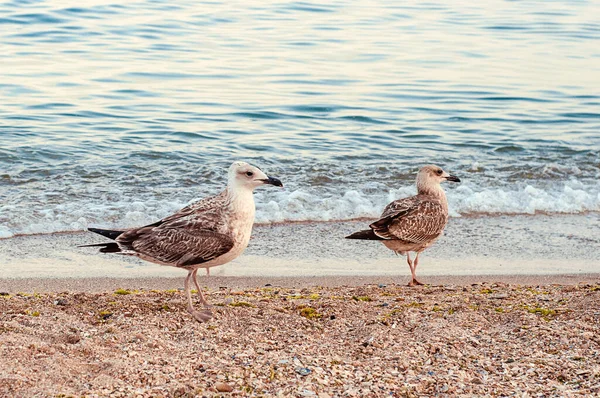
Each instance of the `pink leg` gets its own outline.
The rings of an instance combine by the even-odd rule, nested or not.
[[[417,254],[414,260],[413,265],[413,278],[412,282],[416,285],[423,285],[423,283],[422,283],[416,279],[416,269],[418,264],[419,256],[420,253],[418,251]]]
[[[414,281],[415,273],[414,269],[413,262],[410,257],[410,252],[406,252],[407,262],[409,266],[411,273],[412,277],[411,282],[408,283],[408,286],[414,286],[413,281]]]
[[[197,279],[197,270],[196,268],[193,272],[193,280],[200,298],[201,303],[205,306],[203,307],[209,307],[209,305],[202,292],[198,282]]]
[[[408,286],[413,287],[413,286],[422,285],[422,283],[417,280],[416,277],[416,269],[418,262],[418,257],[419,253],[417,253],[417,255],[413,263],[410,257],[410,252],[407,252],[407,261],[411,271],[412,278],[410,282],[409,281]]]
[[[189,271],[188,275],[185,280],[184,285],[186,294],[188,299],[188,303],[187,310],[191,315],[193,315],[196,320],[200,322],[205,322],[212,317],[212,314],[208,311],[199,312],[194,309],[192,301],[190,285],[190,279],[195,279],[195,272],[198,270]]]

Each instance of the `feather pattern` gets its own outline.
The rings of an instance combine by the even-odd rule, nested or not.
[[[124,254],[131,254],[136,255],[143,259],[157,263],[179,267],[187,267],[201,265],[210,262],[231,251],[237,243],[245,248],[253,219],[253,214],[247,233],[248,237],[240,235],[236,229],[232,230],[231,226],[235,213],[227,217],[227,211],[233,204],[233,198],[226,189],[221,194],[198,201],[163,219],[156,223],[143,227],[129,230],[117,237],[116,241],[122,249]]]
[[[417,245],[425,244],[436,239],[442,234],[448,219],[447,206],[444,201],[439,198],[426,195],[417,195],[412,197],[401,199],[390,203],[384,210],[382,214],[382,218],[370,225],[375,234],[381,238],[399,240]]]

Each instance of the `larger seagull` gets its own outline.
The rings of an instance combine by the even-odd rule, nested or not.
[[[398,254],[406,255],[412,276],[409,286],[422,285],[416,278],[416,270],[420,253],[433,244],[441,235],[448,221],[448,203],[445,193],[440,184],[445,181],[461,182],[459,178],[449,174],[439,167],[432,165],[428,165],[421,168],[417,175],[416,182],[418,195],[394,201],[386,206],[379,220],[369,225],[370,229],[357,232],[345,237],[349,239],[381,240],[384,245]],[[417,252],[414,261],[410,258],[410,252]]]
[[[238,257],[248,245],[255,216],[254,189],[265,184],[283,187],[279,179],[268,176],[259,169],[244,162],[235,162],[229,167],[227,188],[218,195],[200,200],[157,222],[143,227],[125,230],[110,230],[91,228],[89,230],[114,240],[114,242],[85,246],[101,246],[100,252],[132,255],[157,264],[173,266],[187,270],[188,274],[185,280],[185,290],[188,301],[187,310],[200,322],[207,321],[212,316],[208,304],[201,291],[196,276],[198,269],[222,265]],[[195,285],[205,310],[198,311],[193,308],[190,286],[192,280]]]

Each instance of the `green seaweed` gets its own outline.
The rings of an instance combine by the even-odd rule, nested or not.
[[[229,306],[236,307],[246,307],[255,308],[256,306],[250,303],[244,301],[240,301],[238,302],[234,302],[229,304]]]
[[[547,321],[549,321],[557,314],[556,310],[548,308],[540,307],[535,307],[525,306],[525,309],[530,313],[534,314],[539,315],[544,319]]]
[[[311,307],[305,307],[300,309],[300,315],[308,319],[318,319],[322,318],[323,315],[321,314],[315,309]]]
[[[113,314],[112,312],[107,310],[103,310],[98,313],[98,317],[102,320],[106,320],[110,318]]]

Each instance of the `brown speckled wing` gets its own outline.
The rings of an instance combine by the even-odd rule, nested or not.
[[[233,240],[228,236],[209,230],[191,230],[179,228],[159,228],[151,233],[142,235],[132,242],[132,247],[136,252],[152,258],[167,264],[172,264],[176,266],[185,266],[201,264],[212,260],[230,251],[234,245]]]
[[[123,249],[132,251],[154,259],[162,263],[178,266],[194,265],[204,263],[227,253],[234,245],[232,238],[219,232],[224,222],[222,215],[223,210],[227,203],[227,195],[223,193],[216,196],[207,198],[190,205],[156,223],[143,227],[126,231],[115,240]]]
[[[395,201],[391,203],[385,208],[381,219],[375,222],[370,225],[376,235],[386,239],[395,239],[413,243],[426,243],[436,238],[442,233],[447,221],[447,212],[441,202],[438,199],[420,195],[415,196]]]
[[[417,209],[420,201],[419,196],[414,196],[406,198],[400,199],[392,202],[387,205],[382,213],[381,218],[382,219],[392,216],[396,217],[408,214],[413,211]]]
[[[207,223],[220,217],[221,209],[227,205],[228,198],[227,191],[224,191],[217,196],[208,197],[188,205],[172,215],[163,219],[158,223],[165,223],[191,216],[196,219],[206,218]]]

